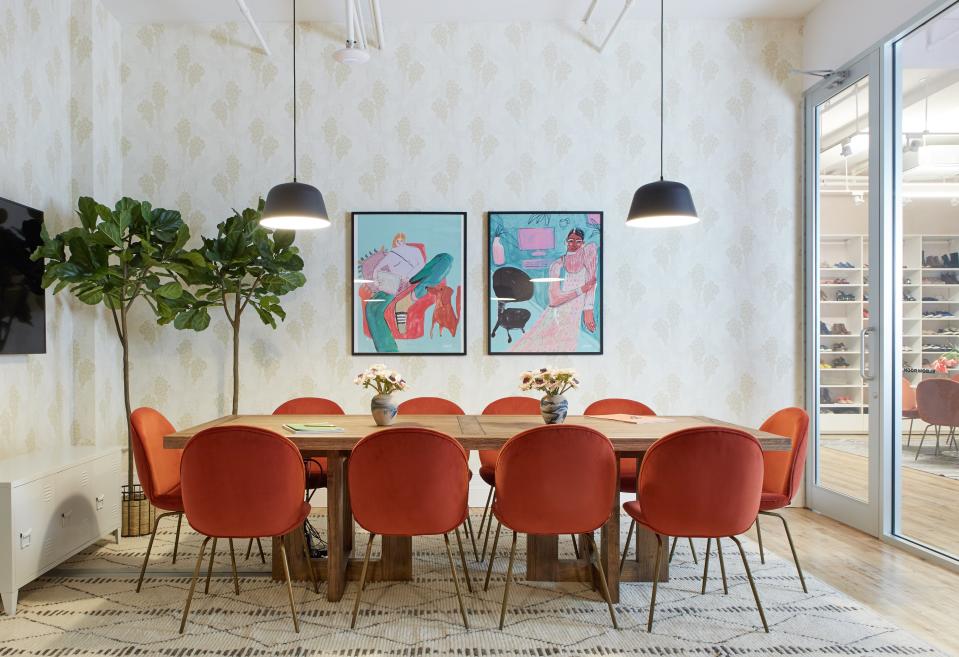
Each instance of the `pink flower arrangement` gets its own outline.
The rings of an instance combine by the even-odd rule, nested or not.
[[[939,357],[933,364],[933,368],[937,373],[944,374],[948,374],[949,370],[959,366],[959,353],[955,352],[949,352]]]

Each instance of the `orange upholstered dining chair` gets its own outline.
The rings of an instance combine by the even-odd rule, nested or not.
[[[481,465],[480,470],[480,477],[490,486],[479,529],[479,535],[484,535],[484,523],[486,528],[483,546],[479,561],[485,558],[492,522],[492,515],[490,511],[491,503],[495,496],[495,474],[496,462],[499,450],[478,450]],[[533,398],[518,396],[511,396],[498,399],[488,404],[483,411],[482,415],[540,415],[539,401]]]
[[[184,631],[207,543],[212,539],[214,552],[218,538],[228,538],[232,551],[233,538],[280,537],[293,531],[301,531],[311,507],[303,498],[305,482],[304,464],[298,448],[287,438],[268,430],[242,426],[225,426],[202,430],[189,441],[183,451],[181,465],[181,483],[184,511],[191,526],[205,536],[199,550],[181,620],[180,633]],[[284,541],[278,541],[295,632],[299,628]],[[304,542],[306,561],[316,593],[319,586]],[[240,594],[235,562],[232,559],[235,594]],[[210,576],[208,571],[205,592],[209,592]]]
[[[763,480],[763,454],[759,442],[749,434],[740,430],[717,427],[699,427],[673,432],[659,440],[647,451],[640,468],[637,500],[625,503],[624,509],[632,518],[655,533],[658,542],[647,628],[651,633],[657,591],[664,551],[663,535],[713,539],[730,538],[738,547],[764,628],[768,633],[768,627],[759,597],[742,545],[737,537],[751,526],[759,511]],[[720,563],[725,571],[720,548]]]
[[[370,533],[353,610],[351,628],[355,626],[366,579],[374,539],[377,535],[410,537],[443,534],[452,577],[464,626],[469,627],[450,544],[449,532],[455,532],[467,586],[472,590],[459,530],[468,513],[468,490],[469,474],[467,453],[456,439],[437,431],[423,428],[396,427],[371,433],[355,445],[350,457],[349,494],[355,521]],[[418,476],[410,477],[409,472],[416,472]]]
[[[142,564],[136,590],[140,591],[159,523],[162,518],[173,515],[177,515],[177,523],[172,562],[176,562],[183,510],[183,504],[180,491],[180,463],[182,450],[163,448],[163,439],[165,435],[175,432],[174,426],[158,411],[148,407],[140,407],[131,412],[130,420],[133,455],[141,488],[151,504],[164,512],[157,515],[151,532],[147,551]]]
[[[340,405],[330,399],[315,397],[301,397],[288,400],[274,410],[273,415],[345,415],[344,411]],[[304,461],[306,472],[305,490],[307,491],[306,501],[310,501],[317,490],[327,486],[327,461],[325,457],[310,457]],[[262,547],[259,538],[256,538],[262,562],[266,563]],[[246,557],[249,558],[252,548],[252,538],[247,548]]]
[[[906,377],[902,377],[901,386],[901,394],[902,398],[901,407],[902,408],[901,415],[902,419],[909,419],[910,423],[907,440],[907,447],[911,445],[911,441],[914,421],[919,417],[918,412],[918,406],[916,398],[916,391],[909,381]]]
[[[948,440],[955,444],[955,430],[959,425],[959,382],[948,379],[927,379],[920,382],[916,388],[916,399],[919,418],[926,424],[914,460],[918,459],[927,432],[930,426],[934,426],[936,430],[936,443],[935,454],[939,455],[941,431],[942,427],[949,427]]]
[[[790,438],[791,446],[789,451],[763,451],[764,474],[759,514],[777,517],[782,521],[804,593],[808,591],[786,518],[775,511],[787,507],[796,495],[802,482],[807,450],[809,417],[805,410],[795,407],[780,409],[771,416],[761,425],[760,430]],[[765,563],[760,523],[758,515],[755,521],[756,526],[761,562]]]
[[[612,605],[605,576],[592,533],[607,521],[617,494],[616,458],[612,444],[604,435],[590,428],[572,425],[546,425],[519,433],[510,439],[499,452],[496,465],[496,495],[491,509],[498,522],[483,590],[488,589],[501,526],[513,531],[499,626],[503,630],[517,542],[517,533],[540,535],[586,534],[586,549],[598,570],[600,584],[614,627],[618,627],[615,611]]]
[[[401,415],[465,415],[465,411],[456,403],[440,397],[420,397],[407,400],[399,404],[397,411]],[[478,546],[469,513],[466,519],[466,530],[469,536],[476,560],[479,561]],[[469,476],[471,480],[473,474],[470,469]]]

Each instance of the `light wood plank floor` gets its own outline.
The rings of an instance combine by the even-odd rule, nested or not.
[[[959,655],[959,634],[956,630],[957,593],[959,589],[959,573],[929,562],[833,520],[806,509],[785,509],[804,570],[892,620],[902,627],[949,654]],[[767,548],[788,559],[790,552],[781,524],[774,517],[763,520],[763,541]],[[755,540],[755,531],[750,531],[749,536]]]
[[[945,477],[920,471],[904,466],[901,473],[902,490],[901,515],[903,524],[901,533],[916,541],[959,556],[959,481]],[[862,496],[862,491],[866,490],[866,478],[867,458],[837,449],[823,448],[821,463],[823,484],[830,489],[856,496]]]

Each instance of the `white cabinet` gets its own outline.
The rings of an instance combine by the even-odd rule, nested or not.
[[[70,447],[51,453],[31,454],[0,461],[0,593],[5,613],[14,615],[18,589],[110,532],[119,540],[121,452],[119,448]]]

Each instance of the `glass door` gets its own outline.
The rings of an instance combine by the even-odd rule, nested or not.
[[[877,321],[881,287],[879,278],[882,240],[878,141],[870,137],[880,133],[879,84],[880,52],[876,52],[807,93],[805,103],[806,147],[807,285],[807,398],[811,406],[810,445],[807,473],[807,506],[874,535],[880,531],[879,493],[881,416],[879,409],[881,345]]]
[[[896,248],[903,276],[897,294],[902,300],[895,318],[896,378],[900,386],[893,446],[893,534],[924,549],[952,559],[959,559],[959,446],[956,435],[959,422],[959,180],[959,5],[949,8],[894,43],[894,67],[893,98],[895,122],[893,136],[896,185]]]

